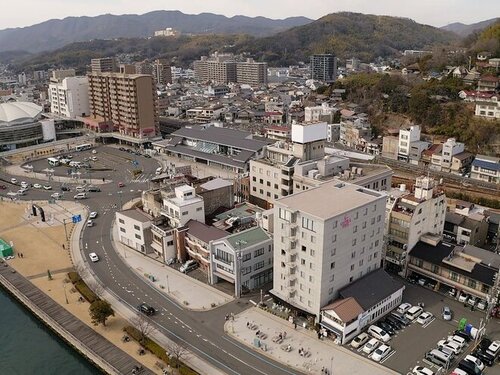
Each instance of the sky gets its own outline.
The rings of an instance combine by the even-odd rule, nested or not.
[[[372,14],[397,16],[411,18],[418,22],[439,27],[454,22],[460,22],[468,24],[500,16],[500,0],[396,0],[237,0],[92,0],[2,0],[0,4],[0,29],[28,26],[55,18],[64,18],[70,16],[94,16],[107,13],[116,14],[140,14],[155,10],[179,10],[185,13],[194,14],[207,12],[231,16],[235,15],[262,16],[270,18],[284,18],[292,16],[304,16],[315,19],[327,14],[340,11],[348,11]]]

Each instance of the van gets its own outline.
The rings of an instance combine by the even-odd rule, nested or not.
[[[102,190],[97,186],[88,186],[87,189],[88,192],[99,192]]]
[[[396,311],[393,311],[390,315],[400,323],[405,326],[407,326],[411,324],[411,322],[402,314]]]
[[[408,310],[405,315],[405,317],[411,321],[413,321],[423,312],[423,308],[419,306],[414,306]]]
[[[384,342],[388,342],[391,338],[391,336],[385,331],[381,328],[377,326],[373,325],[372,325],[369,327],[367,332],[375,338]]]
[[[451,359],[450,355],[441,351],[437,349],[433,349],[425,355],[425,359],[439,366],[448,367],[451,360]]]
[[[455,335],[451,336],[449,336],[448,339],[449,342],[453,342],[457,344],[462,348],[466,345],[467,341],[462,337]]]
[[[179,270],[180,272],[188,274],[187,273],[189,272],[197,268],[198,268],[198,263],[194,260],[189,260],[181,266]]]
[[[162,167],[158,167],[156,170],[156,175],[160,175],[163,171],[163,168]]]
[[[475,363],[465,360],[459,361],[458,368],[464,371],[469,375],[480,375],[483,373],[482,372]]]
[[[74,197],[74,199],[85,199],[87,198],[87,194],[84,192],[83,192],[76,194]]]
[[[495,358],[497,358],[500,352],[500,341],[496,340],[489,345],[486,351],[487,354],[489,354]]]

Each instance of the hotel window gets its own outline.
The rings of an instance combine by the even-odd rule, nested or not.
[[[335,262],[331,262],[330,267],[330,269],[334,269],[335,267]]]
[[[476,281],[472,279],[468,279],[468,286],[473,289],[476,289],[477,285],[477,282]]]
[[[336,229],[337,227],[337,221],[334,221],[333,224],[333,229]]]
[[[302,228],[307,229],[314,232],[314,221],[308,218],[304,217],[302,217]]]
[[[124,220],[120,218],[119,221],[119,223],[124,224],[125,224],[125,221]]]
[[[244,254],[242,258],[242,262],[245,262],[251,259],[251,253],[246,253],[248,254]]]
[[[335,256],[336,254],[336,248],[333,248],[331,251],[331,256]]]
[[[454,281],[458,282],[459,280],[459,276],[456,272],[450,271],[450,278],[453,282]]]

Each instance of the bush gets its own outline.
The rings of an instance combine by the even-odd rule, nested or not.
[[[143,347],[165,363],[165,364],[169,365],[171,361],[164,348],[154,341],[147,337],[143,342]],[[135,328],[131,326],[127,326],[122,329],[136,341],[140,341],[142,337],[141,333]],[[181,364],[178,369],[179,373],[182,375],[197,375],[198,373],[190,368],[184,364]]]
[[[81,280],[81,279],[77,272],[69,272],[68,275],[68,277],[73,284]]]
[[[74,284],[75,287],[80,293],[88,302],[92,304],[94,302],[99,300],[99,297],[87,286],[83,280],[80,280],[75,283]]]

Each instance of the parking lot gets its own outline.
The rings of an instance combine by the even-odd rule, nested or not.
[[[435,317],[424,325],[414,322],[397,332],[387,344],[391,347],[391,351],[380,363],[389,368],[403,374],[407,374],[417,365],[424,366],[435,372],[439,370],[438,366],[432,364],[424,359],[425,354],[431,350],[437,348],[438,341],[445,339],[457,329],[460,319],[464,318],[475,327],[479,326],[481,319],[485,317],[485,312],[477,310],[473,311],[467,306],[448,296],[435,292],[429,288],[404,282],[406,286],[403,302],[407,302],[414,306],[422,302],[425,311],[431,312]],[[500,339],[500,326],[498,320],[492,319],[489,323],[486,331],[489,338]],[[474,343],[473,339],[456,357],[449,369],[451,369],[472,350]],[[446,321],[442,318],[441,313],[444,306],[450,307],[453,313],[452,321]],[[485,374],[500,374],[500,366],[487,367]],[[349,349],[364,357],[371,358],[371,356],[363,352],[362,348],[354,349],[349,345]]]

